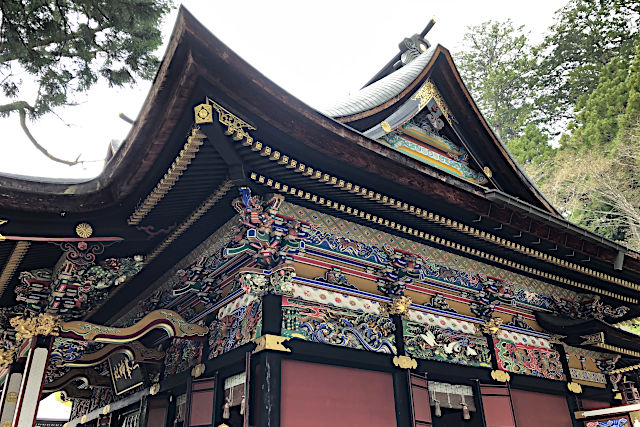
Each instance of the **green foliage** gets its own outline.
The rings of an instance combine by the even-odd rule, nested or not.
[[[612,239],[623,241],[635,249],[640,249],[640,50],[640,43],[632,61],[614,57],[599,74],[596,89],[581,99],[577,106],[579,110],[569,134],[563,135],[562,144],[553,167],[548,169],[546,178],[542,183],[543,190],[551,196],[553,202],[573,221]]]
[[[549,144],[549,137],[541,131],[535,123],[531,122],[525,126],[521,135],[507,142],[507,147],[518,163],[524,166],[535,164],[539,164],[547,160],[553,153],[553,149]]]
[[[638,92],[640,80],[640,55],[637,54],[631,65],[625,58],[614,58],[603,69],[599,75],[597,87],[587,96],[581,97],[577,105],[578,113],[573,127],[575,130],[567,141],[567,144],[577,148],[603,147],[614,142],[619,132],[633,122],[640,111],[638,100]]]
[[[640,2],[617,0],[569,0],[568,4],[556,13],[555,23],[541,45],[529,48],[523,28],[514,28],[511,23],[487,23],[471,28],[465,39],[465,51],[457,55],[457,61],[464,80],[490,124],[516,159],[536,181],[550,200],[568,219],[612,239],[623,241],[632,248],[640,249],[640,28]],[[561,134],[559,150],[551,148],[549,134]]]
[[[530,92],[527,82],[532,76],[534,63],[530,45],[522,27],[515,28],[511,21],[501,22],[490,21],[474,27],[470,27],[464,37],[464,50],[456,55],[456,63],[471,94],[498,137],[504,141],[509,141],[518,136],[531,111]]]
[[[25,77],[37,84],[37,95],[26,110],[33,116],[40,116],[59,106],[72,103],[74,93],[86,91],[102,77],[109,85],[120,86],[134,82],[136,78],[151,79],[158,67],[158,59],[152,52],[161,45],[160,21],[170,8],[171,0],[2,0],[0,4],[1,19],[0,32],[0,66],[1,88],[5,96],[27,102],[23,81]],[[6,107],[0,109],[0,115],[19,110]]]
[[[579,100],[582,96],[590,94],[598,85],[600,72],[614,57],[625,63],[633,55],[634,43],[640,36],[637,22],[640,17],[640,3],[636,0],[570,0],[566,6],[557,12],[555,22],[543,43],[535,49],[538,59],[536,89],[536,105],[540,115],[544,115],[546,123],[551,130],[560,120],[573,118]]]

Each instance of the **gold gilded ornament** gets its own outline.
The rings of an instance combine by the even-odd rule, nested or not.
[[[78,237],[83,238],[87,238],[91,237],[93,233],[93,229],[91,225],[87,223],[81,223],[76,226],[75,231]]]
[[[381,128],[385,131],[383,132],[387,133],[391,132],[391,127],[388,122],[384,121],[382,122],[381,123]]]
[[[506,372],[501,370],[494,370],[491,372],[491,376],[495,381],[502,382],[506,382],[510,381],[510,377],[509,373]]]
[[[109,404],[107,405],[103,408],[102,413],[103,415],[107,415],[110,411],[111,409]]]
[[[402,369],[416,369],[417,367],[417,362],[416,360],[412,358],[407,356],[402,355],[400,356],[394,356],[392,360],[394,365],[394,366],[398,367]]]
[[[8,366],[10,364],[14,361],[14,355],[15,353],[13,345],[10,345],[6,348],[0,348],[0,367]]]
[[[578,394],[582,392],[582,388],[580,384],[573,382],[568,382],[567,385],[568,390],[576,394]]]
[[[266,334],[261,336],[254,340],[256,347],[253,351],[254,354],[265,350],[268,350],[284,352],[291,352],[291,350],[283,345],[283,343],[291,339],[288,337],[284,337],[270,334]]]
[[[412,303],[412,299],[407,296],[391,296],[391,302],[385,304],[381,304],[380,309],[380,313],[384,316],[390,316],[395,314],[404,315],[406,314],[409,308]]]
[[[18,394],[15,392],[11,392],[7,394],[7,399],[6,397],[7,402],[12,403],[16,403],[18,399]]]
[[[85,415],[87,414],[83,415],[81,419],[81,423],[83,423],[84,424],[87,420],[87,415]]]
[[[483,326],[483,332],[487,334],[489,334],[493,336],[498,335],[500,332],[500,327],[501,327],[503,323],[503,319],[497,317],[493,317],[489,319],[488,319]]]
[[[563,340],[567,337],[566,336],[557,334],[550,334],[548,338],[548,341],[553,344],[563,344]]]
[[[0,226],[5,224],[9,221],[8,220],[4,220],[0,219]],[[5,239],[5,238],[1,233],[0,235],[0,241],[4,241]]]
[[[10,324],[16,331],[16,340],[20,341],[25,339],[32,338],[38,335],[49,336],[57,336],[60,323],[59,317],[44,313],[33,317],[26,318],[22,316],[15,317],[10,319]]]
[[[198,124],[213,123],[213,119],[212,106],[208,104],[198,104],[194,109],[195,119],[195,123]]]
[[[192,368],[191,374],[193,378],[197,378],[201,376],[205,371],[205,365],[201,363],[197,365]]]
[[[410,99],[419,101],[419,109],[421,110],[428,104],[431,99],[435,100],[447,121],[451,124],[451,120],[457,121],[451,112],[448,106],[431,80],[427,80]]]
[[[603,332],[599,332],[597,333],[586,335],[581,337],[584,341],[579,345],[593,345],[604,344],[605,340]]]
[[[11,421],[4,421],[1,425],[1,427],[11,427]],[[66,427],[66,424],[65,425]]]
[[[492,171],[489,167],[485,166],[483,169],[483,171],[487,178],[492,178],[493,174],[492,175]]]
[[[150,389],[150,395],[154,396],[155,395],[160,391],[160,384],[156,382],[156,383],[153,384]]]

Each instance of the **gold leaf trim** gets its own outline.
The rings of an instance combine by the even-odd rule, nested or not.
[[[16,331],[16,340],[19,341],[26,339],[32,338],[38,335],[47,336],[57,336],[59,332],[60,321],[59,317],[44,313],[33,317],[28,317],[18,316],[10,319],[10,324]]]
[[[567,385],[568,390],[572,392],[573,393],[578,394],[582,393],[582,388],[580,384],[573,382],[568,382]]]
[[[193,367],[191,371],[191,374],[193,378],[197,378],[201,376],[205,371],[206,368],[204,364],[202,363]]]
[[[14,248],[2,271],[2,274],[0,274],[0,295],[3,293],[8,283],[9,283],[20,264],[22,260],[28,251],[30,246],[30,242],[24,241],[19,241]],[[4,239],[0,239],[1,242]]]
[[[503,319],[498,317],[493,317],[487,320],[486,320],[483,326],[483,332],[490,335],[495,336],[500,333],[500,329],[503,323]]]
[[[155,395],[160,391],[160,384],[158,383],[154,383],[150,388],[150,395],[154,396]]]
[[[194,128],[183,148],[175,159],[171,166],[152,191],[145,199],[135,210],[128,219],[128,225],[138,225],[142,220],[171,189],[180,178],[198,152],[206,137],[205,135],[199,132],[199,128]]]
[[[392,296],[390,303],[384,303],[380,305],[380,314],[388,317],[395,314],[405,315],[409,309],[412,303],[412,299],[407,296]]]
[[[496,381],[505,383],[510,381],[510,377],[509,373],[506,372],[501,370],[495,370],[491,371],[491,377]]]
[[[414,359],[408,356],[402,355],[398,356],[394,356],[392,360],[394,366],[398,367],[402,369],[417,369],[417,361]]]
[[[89,223],[83,222],[85,223],[81,223],[76,226],[75,231],[78,237],[83,238],[90,238],[93,233],[93,228]]]
[[[452,120],[457,122],[443,98],[436,87],[431,80],[427,80],[410,99],[419,101],[419,110],[422,110],[428,103],[432,99],[434,99],[440,108],[446,120],[452,125]]]
[[[266,350],[285,352],[291,352],[291,350],[283,345],[283,343],[288,341],[292,338],[288,337],[284,337],[270,334],[265,334],[255,339],[256,347],[253,351],[253,354]]]

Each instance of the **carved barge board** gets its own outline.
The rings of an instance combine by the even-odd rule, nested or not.
[[[155,329],[161,329],[167,332],[170,337],[181,338],[190,338],[195,339],[205,337],[208,331],[208,328],[196,324],[188,323],[176,312],[169,310],[159,309],[148,314],[133,326],[124,328],[118,328],[93,324],[88,322],[78,321],[65,322],[60,325],[60,336],[74,339],[107,343],[125,343],[135,341],[151,331]]]

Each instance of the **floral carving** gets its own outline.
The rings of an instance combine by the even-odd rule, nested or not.
[[[229,314],[213,321],[209,326],[209,333],[208,337],[209,347],[209,353],[208,358],[212,359],[218,356],[247,343],[253,340],[260,335],[261,331],[262,313],[262,306],[261,299],[256,299],[247,305],[243,305],[235,309]],[[234,301],[229,304],[237,303]]]
[[[63,264],[55,279],[49,270],[38,270],[22,272],[20,276],[20,284],[15,289],[17,301],[26,303],[28,311],[35,313],[50,312],[67,319],[81,316],[107,296],[109,288],[119,285],[132,277],[142,269],[142,256],[118,259],[114,258],[107,259],[96,265],[82,264],[78,265],[67,261]]]
[[[333,345],[383,353],[396,354],[394,331],[395,327],[391,319],[373,314],[367,314],[338,307],[331,306],[295,299],[283,298],[283,322],[281,334],[282,336]]]
[[[295,275],[295,271],[293,266],[289,264],[285,264],[272,270],[261,270],[248,268],[240,270],[238,274],[238,281],[242,289],[247,293],[254,295],[261,296],[267,294],[274,294],[291,296],[293,291],[293,285],[292,280]]]
[[[32,338],[38,335],[48,336],[53,335],[58,335],[60,322],[58,317],[47,314],[42,314],[32,317],[23,317],[21,316],[12,318],[10,321],[11,326],[16,330],[16,340],[21,341],[25,339]]]
[[[357,289],[357,287],[349,283],[348,278],[343,274],[342,270],[338,267],[332,267],[331,269],[326,271],[323,277],[316,277],[315,280],[326,282],[334,285],[352,289]]]
[[[414,358],[433,360],[479,367],[491,367],[491,358],[487,341],[484,337],[405,320],[403,321],[405,348],[406,353]]]
[[[573,301],[555,296],[552,296],[553,302],[553,311],[559,314],[572,318],[595,318],[601,320],[605,320],[606,318],[615,319],[622,317],[631,309],[625,306],[619,306],[615,308],[610,305],[606,305],[601,301],[599,296],[583,297],[577,301]]]
[[[529,375],[557,380],[565,380],[565,375],[562,366],[559,353],[554,350],[516,343],[494,337],[494,345],[498,367],[502,370],[515,373]]]

